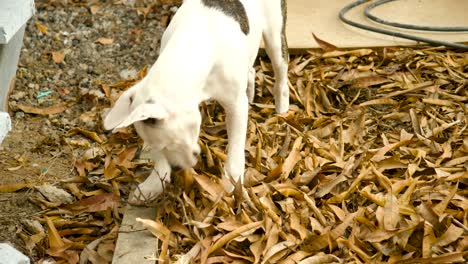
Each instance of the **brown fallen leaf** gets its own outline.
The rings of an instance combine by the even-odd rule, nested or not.
[[[214,199],[213,200],[213,201],[218,199],[219,195],[223,193],[223,187],[219,184],[214,182],[206,176],[201,174],[193,174],[193,176],[195,180],[200,186],[203,190],[210,194],[210,198]]]
[[[137,147],[131,147],[124,149],[118,156],[110,161],[106,166],[104,170],[104,174],[105,178],[110,179],[112,179],[116,177],[122,173],[122,172],[127,173],[131,173],[128,170],[132,165],[131,161],[133,160],[135,156],[138,149]]]
[[[111,38],[99,38],[94,42],[99,43],[103,45],[109,45],[113,43],[115,41]]]
[[[332,254],[326,254],[322,252],[319,253],[313,256],[308,257],[297,263],[300,264],[316,264],[335,263],[341,263],[341,260],[336,256]]]
[[[286,250],[292,248],[294,245],[295,247],[295,242],[291,241],[282,241],[273,246],[269,248],[265,254],[261,264],[270,263],[276,263],[276,261],[271,261],[271,258],[273,258],[273,256],[284,250]]]
[[[378,99],[370,100],[360,104],[358,105],[360,106],[379,105],[394,105],[398,104],[398,102],[389,98],[380,98]]]
[[[37,185],[33,183],[18,183],[18,184],[0,185],[0,193],[11,193],[15,192],[24,188],[32,188]]]
[[[442,255],[434,257],[414,258],[398,261],[394,263],[396,264],[406,264],[433,263],[463,263],[467,261],[464,257],[465,253],[463,252],[452,252],[450,253],[442,254]]]
[[[352,81],[352,85],[357,88],[367,88],[371,86],[378,85],[390,82],[392,81],[384,77],[378,76],[367,76],[365,77],[356,78],[356,79]]]
[[[71,91],[67,89],[58,87],[55,89],[60,93],[65,95],[70,94]]]
[[[433,247],[437,246],[444,247],[454,242],[460,238],[464,234],[465,230],[452,224],[446,231],[446,232],[441,235],[435,242],[433,246]]]
[[[102,9],[103,8],[99,5],[93,5],[89,7],[91,14],[95,15],[98,11]]]
[[[81,128],[74,128],[68,132],[67,136],[72,136],[78,134],[78,133],[83,135],[90,139],[91,139],[100,144],[103,143],[103,140],[98,136],[96,132],[92,131],[85,130]]]
[[[61,113],[62,112],[69,108],[70,104],[65,102],[63,102],[53,106],[42,108],[41,108],[19,104],[18,103],[18,108],[22,110],[23,112],[28,113],[41,115],[45,115]]]
[[[256,222],[250,223],[240,227],[235,230],[228,233],[222,237],[217,240],[208,250],[208,254],[210,254],[214,252],[233,239],[239,236],[243,233],[249,231],[257,229],[264,223],[263,221],[260,221]]]
[[[118,197],[113,193],[103,193],[105,194],[100,194],[87,198],[79,200],[76,202],[62,207],[76,213],[93,212],[105,211],[109,208],[113,208],[120,205],[120,201]]]
[[[56,51],[58,52],[51,52],[52,57],[53,61],[57,64],[59,64],[63,62],[65,58],[65,54],[62,52]]]
[[[337,49],[337,47],[336,46],[325,41],[319,38],[313,33],[312,34],[312,35],[314,39],[320,47],[322,49],[326,52],[333,51]]]
[[[162,241],[168,241],[170,246],[175,246],[176,242],[175,237],[171,231],[159,221],[155,221],[148,219],[143,219],[138,217],[137,216],[136,221],[140,223],[156,237]]]
[[[383,227],[388,231],[394,230],[400,220],[398,201],[396,197],[390,193],[390,194],[387,195],[387,198],[385,202],[383,220]]]
[[[330,58],[342,56],[347,55],[351,55],[359,57],[365,56],[370,54],[374,52],[372,49],[355,49],[357,50],[342,51],[338,51],[338,50],[327,52],[322,55],[323,58]]]

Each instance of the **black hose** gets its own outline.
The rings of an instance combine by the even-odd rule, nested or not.
[[[371,14],[370,11],[375,8],[386,3],[395,1],[397,0],[379,0],[373,3],[372,3],[365,8],[364,14],[370,19],[378,23],[395,27],[415,30],[428,31],[453,32],[457,32],[468,31],[468,27],[439,27],[427,26],[423,26],[393,22],[382,19]]]
[[[461,49],[468,50],[468,45],[461,44],[450,42],[442,41],[420,37],[402,33],[392,31],[374,27],[358,23],[345,18],[345,14],[352,9],[371,0],[359,0],[344,7],[339,13],[339,18],[345,23],[352,26],[366,30],[395,37],[407,39],[415,41],[427,43],[433,45],[440,45],[448,47],[456,48]]]

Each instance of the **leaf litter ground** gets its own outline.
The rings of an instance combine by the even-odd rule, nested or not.
[[[150,256],[163,262],[194,263],[445,263],[466,262],[468,245],[467,192],[468,144],[467,119],[468,93],[466,89],[468,54],[440,48],[384,48],[376,50],[369,49],[320,51],[312,50],[306,55],[291,57],[289,80],[292,107],[286,115],[275,115],[271,92],[273,81],[271,65],[261,58],[257,66],[256,97],[250,111],[247,145],[246,193],[223,194],[219,178],[226,155],[225,148],[227,141],[222,108],[214,102],[202,103],[203,127],[199,141],[203,153],[194,172],[176,172],[172,177],[172,182],[158,200],[147,205],[155,207],[157,219],[137,219],[160,239],[158,256]],[[66,144],[75,155],[69,162],[74,169],[65,180],[48,180],[45,175],[36,181],[0,185],[0,192],[10,195],[27,190],[29,201],[41,208],[40,212],[24,219],[16,232],[23,241],[26,252],[38,262],[51,258],[64,263],[90,262],[103,263],[111,261],[126,200],[131,189],[149,173],[153,163],[146,159],[142,143],[131,128],[112,135],[101,128],[101,112],[123,91],[145,74],[144,68],[136,78],[97,86],[103,97],[89,116],[97,125],[93,128],[70,128],[57,140]],[[33,115],[55,116],[43,108],[19,104],[18,109]],[[21,171],[21,157],[16,157],[19,166],[9,166],[10,172]],[[61,102],[48,110],[58,111],[66,102]]]

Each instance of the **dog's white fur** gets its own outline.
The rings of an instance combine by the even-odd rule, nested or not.
[[[134,124],[138,134],[152,150],[152,157],[155,161],[155,170],[133,193],[130,203],[142,203],[146,199],[153,198],[163,191],[164,180],[170,180],[171,166],[190,168],[196,164],[200,148],[197,144],[201,122],[199,103],[208,99],[214,99],[222,105],[226,113],[226,124],[229,142],[223,182],[227,191],[232,191],[233,187],[231,182],[243,181],[245,162],[245,147],[249,101],[253,102],[255,73],[253,65],[257,55],[262,35],[264,40],[266,51],[272,61],[276,79],[274,90],[276,109],[278,113],[287,112],[289,105],[289,92],[287,84],[287,60],[282,52],[281,37],[283,18],[281,7],[281,0],[240,0],[246,11],[249,23],[249,34],[242,33],[239,22],[219,10],[207,7],[199,0],[185,0],[166,30],[162,38],[160,55],[145,78],[122,94],[104,120],[104,128],[109,129],[117,129]],[[156,124],[146,124],[151,120]]]

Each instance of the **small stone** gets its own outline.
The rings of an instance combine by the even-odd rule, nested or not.
[[[23,224],[27,231],[28,231],[33,234],[45,233],[45,231],[43,227],[40,223],[39,221],[35,220],[28,219],[25,219],[21,220],[22,225]]]
[[[15,93],[11,95],[10,94],[10,99],[16,100],[17,101],[23,98],[27,95],[27,93],[23,91],[20,91]]]
[[[15,118],[19,119],[24,118],[25,114],[24,112],[20,111],[19,111],[15,113]]]
[[[41,194],[47,198],[50,202],[64,204],[68,204],[73,202],[73,196],[71,195],[67,192],[62,189],[56,187],[51,185],[41,185],[43,186],[39,186],[35,187]]]
[[[138,73],[139,72],[135,69],[125,69],[121,71],[120,72],[119,74],[122,79],[135,79],[137,77]]]

